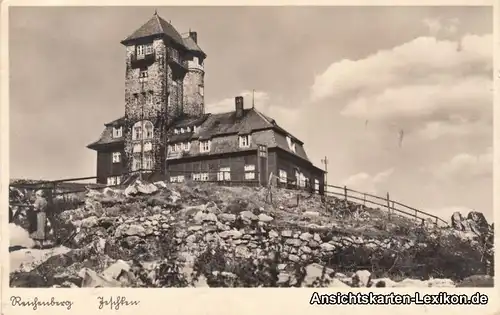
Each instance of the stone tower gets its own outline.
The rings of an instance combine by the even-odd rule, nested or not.
[[[184,81],[187,71],[185,56],[188,51],[181,36],[172,25],[161,18],[155,13],[153,17],[131,35],[121,42],[126,48],[125,103],[125,126],[124,130],[126,163],[128,171],[145,170],[163,170],[166,156],[166,131],[170,123],[183,114],[183,95]]]
[[[206,55],[199,47],[197,42],[197,33],[190,30],[188,37],[184,38],[184,42],[189,51],[186,56],[188,71],[184,79],[183,86],[184,84],[184,99],[183,97],[184,107],[183,112],[188,116],[199,116],[205,114],[204,97],[204,77],[205,73],[204,68],[204,62]]]

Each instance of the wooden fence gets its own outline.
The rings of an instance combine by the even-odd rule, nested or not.
[[[378,196],[350,189],[344,186],[327,185],[325,189],[326,195],[332,196],[359,204],[364,206],[371,205],[377,206],[388,211],[388,217],[395,213],[421,221],[430,219],[435,225],[444,225],[448,226],[448,223],[444,220],[434,215],[417,209],[391,199],[388,192],[385,197]]]
[[[366,206],[374,205],[387,210],[389,219],[391,215],[396,213],[417,220],[427,220],[431,219],[434,224],[439,225],[449,225],[446,221],[436,216],[390,199],[389,193],[382,197],[358,191],[344,187],[332,185],[326,185],[324,190],[325,194],[325,198],[333,197]],[[49,199],[56,196],[85,192],[88,189],[103,189],[107,187],[123,187],[128,185],[144,171],[140,171],[129,172],[124,175],[124,181],[116,185],[110,185],[91,183],[78,183],[78,182],[98,179],[94,176],[90,177],[73,178],[50,181],[42,181],[31,183],[14,183],[9,186],[33,191],[41,189],[48,191]],[[210,175],[205,178],[196,181],[207,183],[212,183],[225,186],[259,186],[259,175],[258,171],[252,171],[254,174],[253,178],[241,180],[236,180],[233,178],[245,178],[245,174],[232,172],[210,171],[198,172]],[[276,179],[275,183],[279,187],[284,187],[290,189],[304,190],[314,193],[319,193],[314,187],[310,187],[311,183],[300,188],[295,181],[289,181],[285,184]],[[144,180],[148,181],[167,180],[167,176],[163,175],[157,176],[152,180],[154,172],[148,171],[150,174],[142,174]],[[192,174],[195,172],[181,172],[177,171],[170,176],[184,175],[184,180],[188,180],[192,181]],[[19,204],[10,204],[13,205],[24,206]]]

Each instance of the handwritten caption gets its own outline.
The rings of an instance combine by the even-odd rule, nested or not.
[[[141,302],[137,300],[127,300],[126,297],[122,296],[112,297],[107,297],[99,296],[97,298],[99,305],[98,307],[100,310],[106,307],[107,308],[109,307],[110,309],[119,310],[121,306],[138,306]]]
[[[40,300],[37,296],[32,299],[24,299],[19,296],[11,296],[10,300],[13,307],[29,307],[36,311],[40,307],[64,307],[68,310],[71,310],[72,306],[73,306],[74,302],[69,300],[58,300],[57,301],[55,297],[51,297],[50,300]]]

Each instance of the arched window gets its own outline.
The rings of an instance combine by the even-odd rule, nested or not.
[[[152,139],[153,137],[153,124],[149,121],[145,121],[144,124],[145,133],[144,138],[147,139]]]
[[[146,121],[141,121],[137,122],[133,125],[132,132],[132,140],[151,139],[153,138],[153,134],[154,128],[152,122],[145,120]]]

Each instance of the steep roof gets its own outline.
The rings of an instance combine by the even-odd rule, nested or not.
[[[206,140],[211,139],[214,144],[212,154],[229,153],[239,151],[238,146],[238,135],[247,134],[252,134],[253,144],[250,149],[256,149],[256,143],[264,144],[271,148],[279,148],[302,159],[309,160],[307,155],[303,147],[303,142],[298,139],[277,124],[275,120],[263,114],[255,108],[248,108],[244,110],[241,118],[236,117],[235,111],[212,114],[207,114],[197,117],[184,116],[173,123],[169,130],[169,143],[175,143],[196,140]],[[106,128],[101,135],[100,139],[87,147],[93,149],[100,145],[123,142],[123,138],[112,138],[112,132],[113,126],[117,126],[123,122],[124,116],[114,121],[105,124]],[[175,134],[174,129],[190,127],[199,126],[199,130],[196,133],[192,131]],[[289,146],[287,140],[287,136],[291,137],[296,144],[295,153]],[[194,147],[190,152],[186,152],[185,156],[191,156],[199,154]]]
[[[137,39],[146,37],[160,35],[164,35],[171,39],[176,43],[184,47],[185,47],[184,41],[182,37],[176,29],[169,23],[163,19],[156,13],[147,22],[120,43],[124,44]]]
[[[206,57],[206,55],[196,42],[194,41],[192,37],[188,36],[183,38],[184,44],[184,45],[188,50],[193,52],[197,52],[201,54],[205,57]]]

